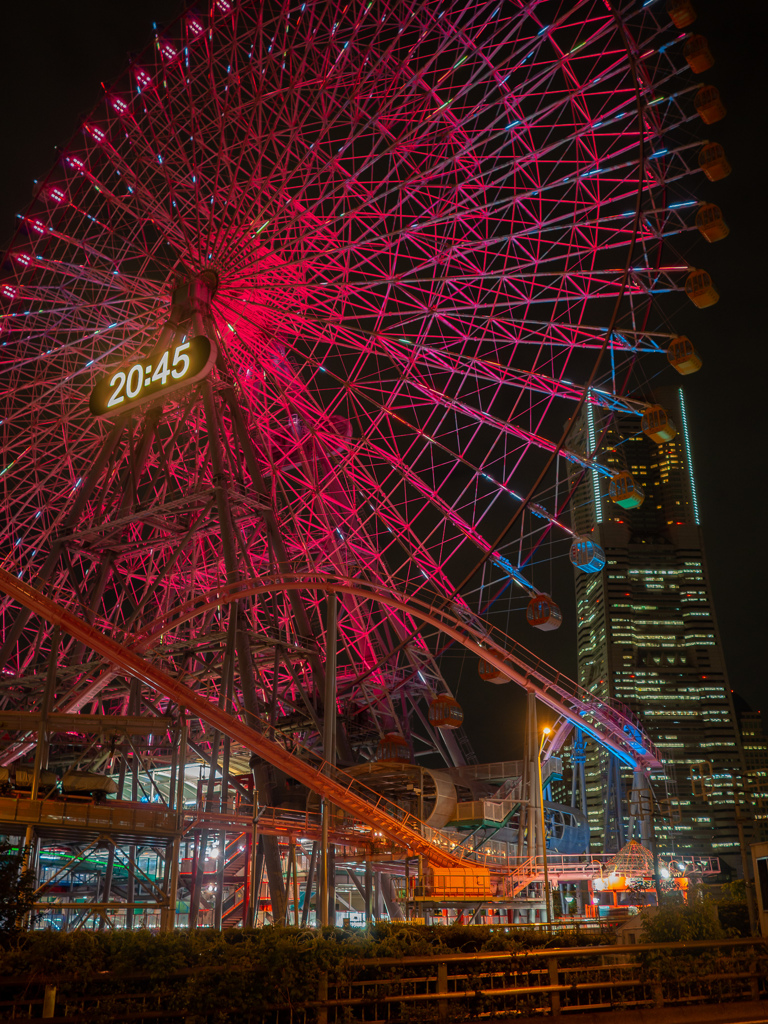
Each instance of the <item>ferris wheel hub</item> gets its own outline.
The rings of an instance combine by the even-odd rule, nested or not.
[[[211,269],[207,269],[178,283],[172,291],[171,302],[172,307],[181,310],[194,310],[207,311],[219,285],[219,276],[217,272]]]

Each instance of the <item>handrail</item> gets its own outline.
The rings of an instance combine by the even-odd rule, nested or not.
[[[80,802],[12,796],[0,796],[0,821],[63,828],[79,827],[96,831],[118,831],[172,836],[176,830],[176,814],[159,804],[135,804],[131,802],[106,801],[99,803]]]
[[[371,957],[349,951],[342,971],[320,968],[312,984],[311,973],[320,963],[314,956],[303,975],[306,986],[304,997],[297,1000],[294,993],[274,991],[288,1000],[257,1006],[256,1015],[269,1021],[283,1020],[282,1011],[321,1020],[391,1018],[388,1007],[396,1006],[398,1019],[406,1006],[431,1005],[427,1013],[440,1021],[461,1013],[462,1019],[476,1016],[478,999],[498,1017],[535,1011],[541,1019],[584,1014],[593,1021],[595,1009],[651,1008],[658,1015],[663,1007],[680,1007],[676,1017],[685,1016],[690,1003],[723,1003],[723,996],[743,1020],[756,1014],[738,1012],[740,1003],[746,1011],[765,995],[763,984],[766,960],[765,942],[752,939],[727,940],[614,946],[598,944],[578,948],[554,946],[533,950],[452,953],[435,950],[427,956]],[[75,1000],[74,1011],[83,1014],[94,1008],[117,979],[124,996],[119,1010],[135,1007],[135,996],[147,997],[142,982],[152,982],[154,1009],[149,1016],[168,1018],[189,1015],[188,999],[178,998],[189,975],[221,970],[220,965],[197,965],[163,972],[164,985],[158,988],[156,973],[111,971],[94,977],[85,994]],[[51,1013],[58,985],[67,980],[65,974],[37,974],[0,977],[0,982],[13,988],[13,1006],[30,1018],[42,1002],[42,986]],[[662,962],[649,969],[641,954],[659,952],[695,954],[707,949],[724,951],[724,956],[682,977]],[[237,976],[256,973],[257,986],[270,975],[266,969],[245,961],[227,968]],[[232,1004],[224,997],[225,1009],[235,1013],[243,997],[239,984]],[[224,917],[231,919],[242,906],[242,901],[225,908]],[[449,1001],[464,1008],[449,1012]]]
[[[694,951],[707,948],[737,948],[751,946],[766,946],[766,940],[761,938],[739,938],[717,940],[695,940],[676,942],[623,945],[594,945],[579,947],[549,947],[536,949],[461,953],[433,953],[429,955],[373,958],[364,960],[365,966],[416,965],[466,961],[542,959],[574,957],[615,956],[625,956],[641,952],[673,950],[677,952]]]
[[[518,962],[525,960],[545,960],[604,956],[625,958],[639,953],[661,951],[692,952],[708,948],[723,949],[754,947],[766,947],[766,940],[761,938],[733,938],[724,940],[696,940],[676,942],[624,945],[600,944],[585,946],[547,947],[527,950],[483,951],[452,953],[437,951],[427,955],[382,957],[354,957],[350,951],[346,961],[366,968],[380,966],[416,966],[468,962],[508,960]],[[37,972],[29,975],[0,975],[0,985],[55,984],[72,978],[70,974]],[[156,979],[156,972],[147,971],[124,973],[115,971],[104,973],[101,978],[119,977],[123,981]],[[201,965],[164,971],[163,978],[184,977],[200,971]],[[249,963],[246,969],[257,974],[262,970],[259,965]],[[389,977],[385,980],[390,984],[393,979]]]

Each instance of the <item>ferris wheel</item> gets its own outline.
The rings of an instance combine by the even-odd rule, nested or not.
[[[590,0],[498,0],[464,8],[437,0],[335,4],[218,0],[179,18],[108,89],[21,216],[0,283],[2,309],[0,471],[7,516],[0,527],[3,565],[157,661],[189,676],[216,701],[263,720],[286,741],[320,746],[323,729],[323,668],[332,618],[338,635],[339,755],[349,763],[377,755],[415,757],[437,751],[451,764],[471,756],[438,659],[440,640],[401,608],[414,599],[474,623],[499,588],[518,586],[533,625],[557,626],[559,613],[534,573],[543,537],[555,537],[564,553],[578,544],[566,510],[573,467],[611,474],[594,451],[576,450],[563,428],[585,404],[638,412],[626,395],[638,359],[662,360],[671,335],[655,316],[655,294],[684,288],[687,265],[666,257],[660,240],[689,226],[669,201],[667,178],[691,172],[686,146],[672,152],[659,141],[691,116],[692,99],[674,86],[678,61],[661,3]],[[5,601],[1,657],[7,705],[40,699],[47,658],[59,662],[60,708],[128,708],[127,681]],[[196,595],[239,580],[287,577],[305,585],[207,609],[169,632],[169,616]],[[327,596],[334,580],[353,580],[378,598],[347,592],[331,610]]]

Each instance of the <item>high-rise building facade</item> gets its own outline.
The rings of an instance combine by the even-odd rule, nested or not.
[[[745,708],[739,711],[737,707],[742,746],[744,751],[746,772],[746,787],[749,807],[754,821],[753,840],[763,842],[768,840],[768,737],[765,732],[760,712]]]
[[[599,441],[599,461],[615,471],[627,470],[642,488],[646,498],[638,508],[624,509],[608,499],[608,478],[590,469],[579,483],[572,510],[574,528],[603,547],[607,561],[600,573],[576,572],[579,680],[604,699],[618,699],[638,714],[665,758],[666,774],[654,777],[653,788],[659,800],[654,816],[659,848],[671,854],[712,853],[737,857],[740,848],[733,800],[744,779],[744,759],[707,576],[683,390],[671,388],[658,390],[655,400],[667,410],[678,429],[675,438],[658,445],[641,432],[639,415],[610,414],[593,405],[587,407],[570,442],[593,452]],[[588,748],[585,769],[588,811],[595,849],[616,844],[622,840],[620,813],[609,814],[608,783],[620,777],[602,750]],[[632,783],[623,776],[612,792],[626,801],[626,793],[616,791]]]

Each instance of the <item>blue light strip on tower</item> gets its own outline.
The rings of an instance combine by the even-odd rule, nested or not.
[[[700,525],[699,511],[693,470],[692,457],[683,389],[678,388],[681,412],[681,417],[687,465],[689,476],[695,524]]]
[[[594,503],[595,519],[598,524],[603,522],[599,478],[599,474],[595,469],[591,470]],[[589,447],[589,456],[594,458],[595,452],[595,434],[593,412],[591,401],[591,395],[587,395],[587,423]]]

